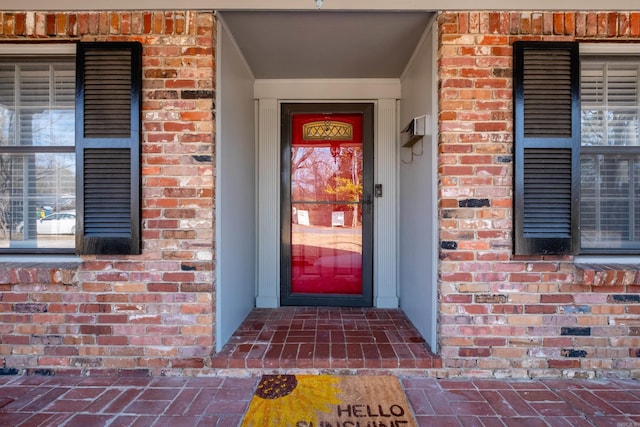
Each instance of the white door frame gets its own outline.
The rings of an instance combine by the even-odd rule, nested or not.
[[[280,104],[286,102],[373,102],[375,134],[374,139],[374,183],[382,184],[383,196],[374,200],[374,271],[373,276],[374,306],[380,308],[395,308],[399,307],[397,256],[398,250],[397,215],[398,203],[398,102],[401,92],[400,79],[301,79],[297,80],[256,80],[254,87],[254,96],[257,101],[258,139],[258,273],[256,308],[275,308],[280,306],[280,158]]]

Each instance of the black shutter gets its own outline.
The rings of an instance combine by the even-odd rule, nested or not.
[[[140,254],[140,124],[141,120],[142,46],[137,42],[105,42],[101,43],[79,43],[77,49],[76,92],[76,129],[77,209],[78,225],[76,235],[76,248],[79,254]]]
[[[514,47],[514,215],[514,253],[519,255],[571,254],[578,248],[579,151],[580,141],[579,69],[579,52],[577,43],[555,42],[515,42]]]

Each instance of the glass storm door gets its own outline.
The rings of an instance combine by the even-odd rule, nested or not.
[[[283,104],[282,205],[282,222],[281,305],[293,305],[372,306],[372,217],[373,106],[369,104]]]

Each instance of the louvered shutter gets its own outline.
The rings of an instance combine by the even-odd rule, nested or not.
[[[515,42],[514,47],[514,121],[515,138],[514,147],[514,253],[520,255],[571,254],[578,248],[578,223],[580,120],[579,89],[579,52],[577,43],[543,42]]]
[[[140,163],[141,73],[142,45],[137,42],[106,42],[102,43],[79,43],[77,50],[76,91],[76,132],[77,198],[78,227],[76,235],[76,248],[79,254],[140,254]]]

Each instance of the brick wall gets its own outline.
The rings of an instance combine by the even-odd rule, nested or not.
[[[465,375],[517,377],[558,376],[573,377],[640,376],[640,284],[636,268],[609,266],[575,266],[570,257],[513,257],[512,252],[512,150],[513,146],[512,99],[512,43],[517,40],[559,40],[640,42],[640,13],[608,12],[465,12],[440,14],[439,69],[440,140],[439,144],[440,288],[440,317],[439,332],[443,363],[449,375]]]
[[[138,40],[143,44],[143,105],[142,180],[143,255],[127,257],[84,257],[81,266],[32,267],[4,265],[0,271],[0,368],[9,370],[22,369],[43,372],[64,368],[71,372],[160,373],[165,370],[199,369],[206,365],[214,346],[213,191],[213,146],[215,17],[213,13],[176,12],[24,13],[0,13],[0,43],[35,41],[41,42]]]

